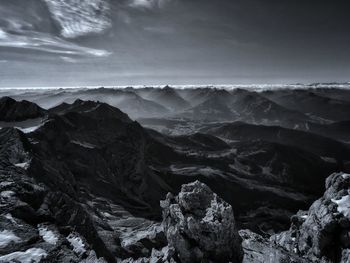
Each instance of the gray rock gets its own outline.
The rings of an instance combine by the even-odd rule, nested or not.
[[[178,258],[182,262],[241,262],[243,254],[241,244],[241,240],[238,234],[232,209],[232,207],[211,191],[209,187],[198,181],[182,186],[180,193],[175,197],[169,193],[164,201],[161,201],[161,206],[163,210],[163,223],[164,231],[168,241],[169,247],[174,249]]]
[[[269,240],[249,230],[240,230],[239,233],[243,240],[242,244],[244,253],[243,263],[289,263],[293,262],[296,263],[302,263],[311,262],[307,259],[303,258],[292,252],[287,251]]]
[[[273,236],[272,235],[271,240],[283,247],[287,250],[309,259],[314,262],[339,262],[339,258],[348,258],[349,254],[346,249],[350,248],[350,237],[349,233],[350,229],[350,201],[349,197],[350,185],[350,176],[342,173],[336,173],[327,178],[326,183],[326,190],[323,197],[314,202],[307,213],[300,212],[292,218],[292,224],[290,230]]]

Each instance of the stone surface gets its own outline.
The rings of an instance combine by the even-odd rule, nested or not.
[[[175,197],[169,193],[164,201],[160,202],[163,210],[163,226],[168,242],[170,248],[174,248],[176,255],[181,262],[225,262],[229,261],[234,262],[240,262],[242,258],[242,253],[241,240],[238,234],[232,209],[232,207],[211,191],[209,187],[197,181],[182,186],[180,193]]]
[[[249,230],[240,230],[239,233],[243,240],[242,245],[244,253],[243,263],[287,263],[285,262],[292,263],[290,262],[298,263],[311,262],[307,259],[303,258],[296,254],[292,252],[287,251],[281,247],[267,239]]]
[[[292,224],[290,230],[273,236],[272,235],[271,240],[285,248],[287,250],[298,254],[315,262],[339,262],[340,258],[344,258],[345,262],[349,255],[348,250],[350,247],[350,232],[349,203],[340,202],[340,200],[345,200],[350,192],[350,176],[343,173],[336,173],[327,178],[326,183],[326,190],[323,196],[312,204],[308,212],[300,212],[292,218]]]

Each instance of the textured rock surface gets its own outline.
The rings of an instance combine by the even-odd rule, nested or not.
[[[297,263],[306,262],[311,262],[307,259],[303,258],[296,254],[292,252],[287,251],[281,247],[267,239],[249,230],[240,230],[239,233],[243,240],[242,245],[244,253],[243,263],[286,263],[293,262]]]
[[[300,212],[292,218],[292,225],[289,231],[283,232],[279,234],[272,236],[271,240],[285,248],[287,250],[298,254],[315,262],[349,262],[350,234],[350,203],[349,199],[350,189],[350,175],[340,173],[336,173],[327,178],[326,183],[326,190],[323,197],[313,203],[308,212]]]
[[[175,249],[175,255],[179,258],[181,262],[201,262],[205,261],[222,262],[240,262],[242,257],[242,252],[241,241],[236,228],[232,207],[215,194],[205,185],[196,180],[196,182],[188,184],[182,186],[181,192],[175,197],[169,193],[164,201],[160,202],[163,210],[163,226],[170,248]]]
[[[74,263],[83,262],[97,262],[102,263],[106,261],[97,257],[95,252],[89,244],[93,244],[77,234],[74,242],[70,242],[68,237],[73,230],[73,228],[66,227],[70,224],[67,219],[63,224],[63,219],[61,215],[54,212],[54,206],[46,206],[54,203],[48,188],[44,185],[39,183],[27,174],[27,169],[31,161],[31,154],[29,150],[29,143],[22,132],[12,128],[6,128],[0,130],[0,236],[0,262],[70,262]],[[70,217],[74,218],[78,211],[78,205],[71,199],[67,200],[76,210],[65,207],[61,207],[61,214],[70,213]],[[89,217],[83,209],[80,211],[80,217]],[[56,196],[63,196],[63,193],[56,193]],[[93,234],[94,228],[88,230]],[[81,248],[76,250],[78,244]]]

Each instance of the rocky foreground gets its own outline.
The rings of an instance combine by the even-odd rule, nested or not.
[[[350,262],[350,175],[339,173],[333,174],[326,180],[326,191],[323,197],[314,202],[308,211],[300,211],[293,217],[290,230],[267,238],[247,230],[238,231],[231,206],[214,193],[204,184],[197,181],[183,185],[177,196],[169,193],[161,204],[163,219],[162,223],[149,223],[145,229],[132,231],[126,239],[120,234],[120,247],[108,246],[108,233],[117,232],[117,224],[114,230],[93,213],[89,212],[89,207],[74,200],[64,193],[51,191],[45,184],[39,183],[27,173],[31,162],[30,153],[26,150],[27,142],[22,133],[15,129],[1,129],[1,142],[3,146],[0,151],[0,204],[1,208],[0,225],[0,262],[147,262]]]
[[[3,101],[9,116],[0,130],[0,262],[73,262],[255,262],[349,262],[350,234],[350,176],[343,173],[333,173],[326,181],[325,188],[321,187],[330,170],[341,170],[327,165],[317,155],[317,151],[331,153],[330,149],[340,149],[333,141],[320,148],[324,139],[312,143],[314,154],[282,145],[256,141],[249,143],[242,141],[233,148],[223,140],[208,134],[191,134],[187,136],[169,137],[144,128],[118,109],[104,103],[78,100],[71,104],[62,104],[52,109],[28,116],[21,106],[23,102],[16,103],[7,97]],[[289,215],[312,204],[309,211],[300,211],[288,221]],[[28,127],[16,128],[22,119],[31,123]],[[340,163],[348,158],[345,150],[341,154]],[[290,230],[283,232],[286,223],[291,224]],[[265,158],[269,162],[269,166],[265,166]],[[38,109],[34,104],[29,109]],[[323,197],[313,202],[324,193]]]

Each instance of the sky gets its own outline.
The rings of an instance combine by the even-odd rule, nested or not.
[[[350,4],[346,1],[328,0],[186,0],[0,0],[0,87],[36,87],[93,86],[199,84],[306,83],[335,81],[340,82],[350,81]]]

